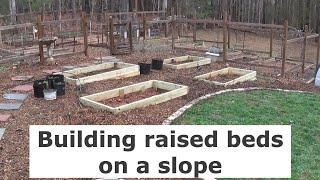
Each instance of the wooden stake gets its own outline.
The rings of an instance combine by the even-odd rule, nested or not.
[[[302,52],[303,50],[302,54],[303,52],[302,56],[303,54],[302,61],[302,74],[304,74],[305,70],[306,53],[307,41],[307,37],[308,33],[307,35],[308,30],[308,26],[306,25],[305,24],[304,31],[304,42]]]
[[[42,19],[41,20],[41,15],[38,15],[37,18],[38,34],[39,48],[40,63],[43,64],[45,63],[44,57],[43,42],[41,41],[39,41],[42,37],[43,39],[43,34],[44,34],[43,30]]]
[[[285,20],[284,25],[284,35],[283,39],[284,37],[283,42],[283,52],[282,50],[283,54],[282,65],[281,76],[284,77],[285,75],[285,68],[287,56],[287,47],[288,31],[288,20]]]
[[[270,57],[274,56],[273,55],[273,28],[271,28],[270,41]]]

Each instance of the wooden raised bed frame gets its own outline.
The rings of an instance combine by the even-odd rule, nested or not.
[[[109,111],[115,114],[128,110],[145,107],[150,105],[154,105],[168,101],[188,94],[189,89],[187,86],[179,85],[171,83],[155,80],[150,80],[152,81],[148,81],[128,86],[99,93],[87,96],[81,97],[80,101],[83,105],[91,107],[96,109],[100,109]],[[151,88],[156,89],[162,89],[168,91],[164,93],[150,97],[117,107],[114,108],[104,104],[98,102],[105,100],[110,99],[117,97],[123,97],[127,94],[142,91],[142,92]]]
[[[106,62],[106,63],[99,64],[86,67],[73,69],[71,70],[65,71],[61,74],[63,74],[67,83],[74,84],[78,86],[81,85],[98,81],[106,80],[111,79],[120,79],[128,77],[136,76],[140,74],[140,70],[138,65],[131,64],[125,63],[110,62]],[[107,70],[112,68],[120,68],[117,70],[111,71],[93,75],[84,77],[78,79],[76,75],[84,74],[101,70]]]
[[[195,77],[194,79],[201,80],[210,84],[218,85],[223,86],[227,86],[232,85],[243,82],[248,81],[252,81],[256,80],[256,71],[248,70],[243,69],[235,68],[228,67],[228,68],[223,69],[206,74]],[[228,75],[230,74],[239,75],[240,77],[230,81],[223,83],[215,81],[207,80],[210,78],[216,77],[220,75]]]
[[[199,66],[207,65],[211,63],[211,59],[209,58],[200,57],[194,56],[180,56],[182,57],[177,57],[168,59],[164,59],[163,66],[164,64],[164,67],[172,69],[182,69],[191,68]],[[181,63],[186,61],[192,61],[194,62],[189,62],[181,64],[175,65],[171,63],[176,62],[177,62]]]

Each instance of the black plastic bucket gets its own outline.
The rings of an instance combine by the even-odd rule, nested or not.
[[[63,82],[54,82],[53,85],[53,89],[56,89],[57,91],[57,96],[60,96],[65,95],[65,83]]]
[[[163,68],[163,60],[159,58],[154,58],[156,59],[152,59],[152,69],[157,70],[162,70]]]
[[[43,80],[38,80],[34,81],[33,87],[34,91],[34,96],[37,98],[43,98],[44,96],[43,90],[46,89],[47,84],[47,80],[41,79]]]
[[[64,84],[64,75],[59,74],[57,75],[49,75],[47,76],[48,84],[48,88],[50,89],[54,89],[54,83],[63,82]]]
[[[151,64],[143,63],[139,63],[140,69],[140,74],[142,74],[146,75],[150,73],[151,69]]]

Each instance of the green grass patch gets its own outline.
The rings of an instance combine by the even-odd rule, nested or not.
[[[213,97],[213,98],[203,101],[189,109],[186,113],[172,123],[178,125],[292,125],[292,179],[320,179],[320,94],[310,94],[273,91],[251,91],[249,92],[244,92],[230,93]]]

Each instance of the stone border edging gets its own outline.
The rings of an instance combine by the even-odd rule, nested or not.
[[[208,94],[204,96],[198,98],[192,101],[186,105],[184,106],[174,113],[163,122],[162,125],[170,125],[173,121],[179,117],[187,110],[201,101],[204,100],[208,99],[215,96],[227,93],[234,92],[243,92],[257,90],[264,90],[279,91],[286,92],[305,93],[309,93],[311,92],[303,91],[294,90],[276,89],[269,88],[255,87],[250,87],[252,88],[247,88],[229,89],[220,91],[213,93]]]

